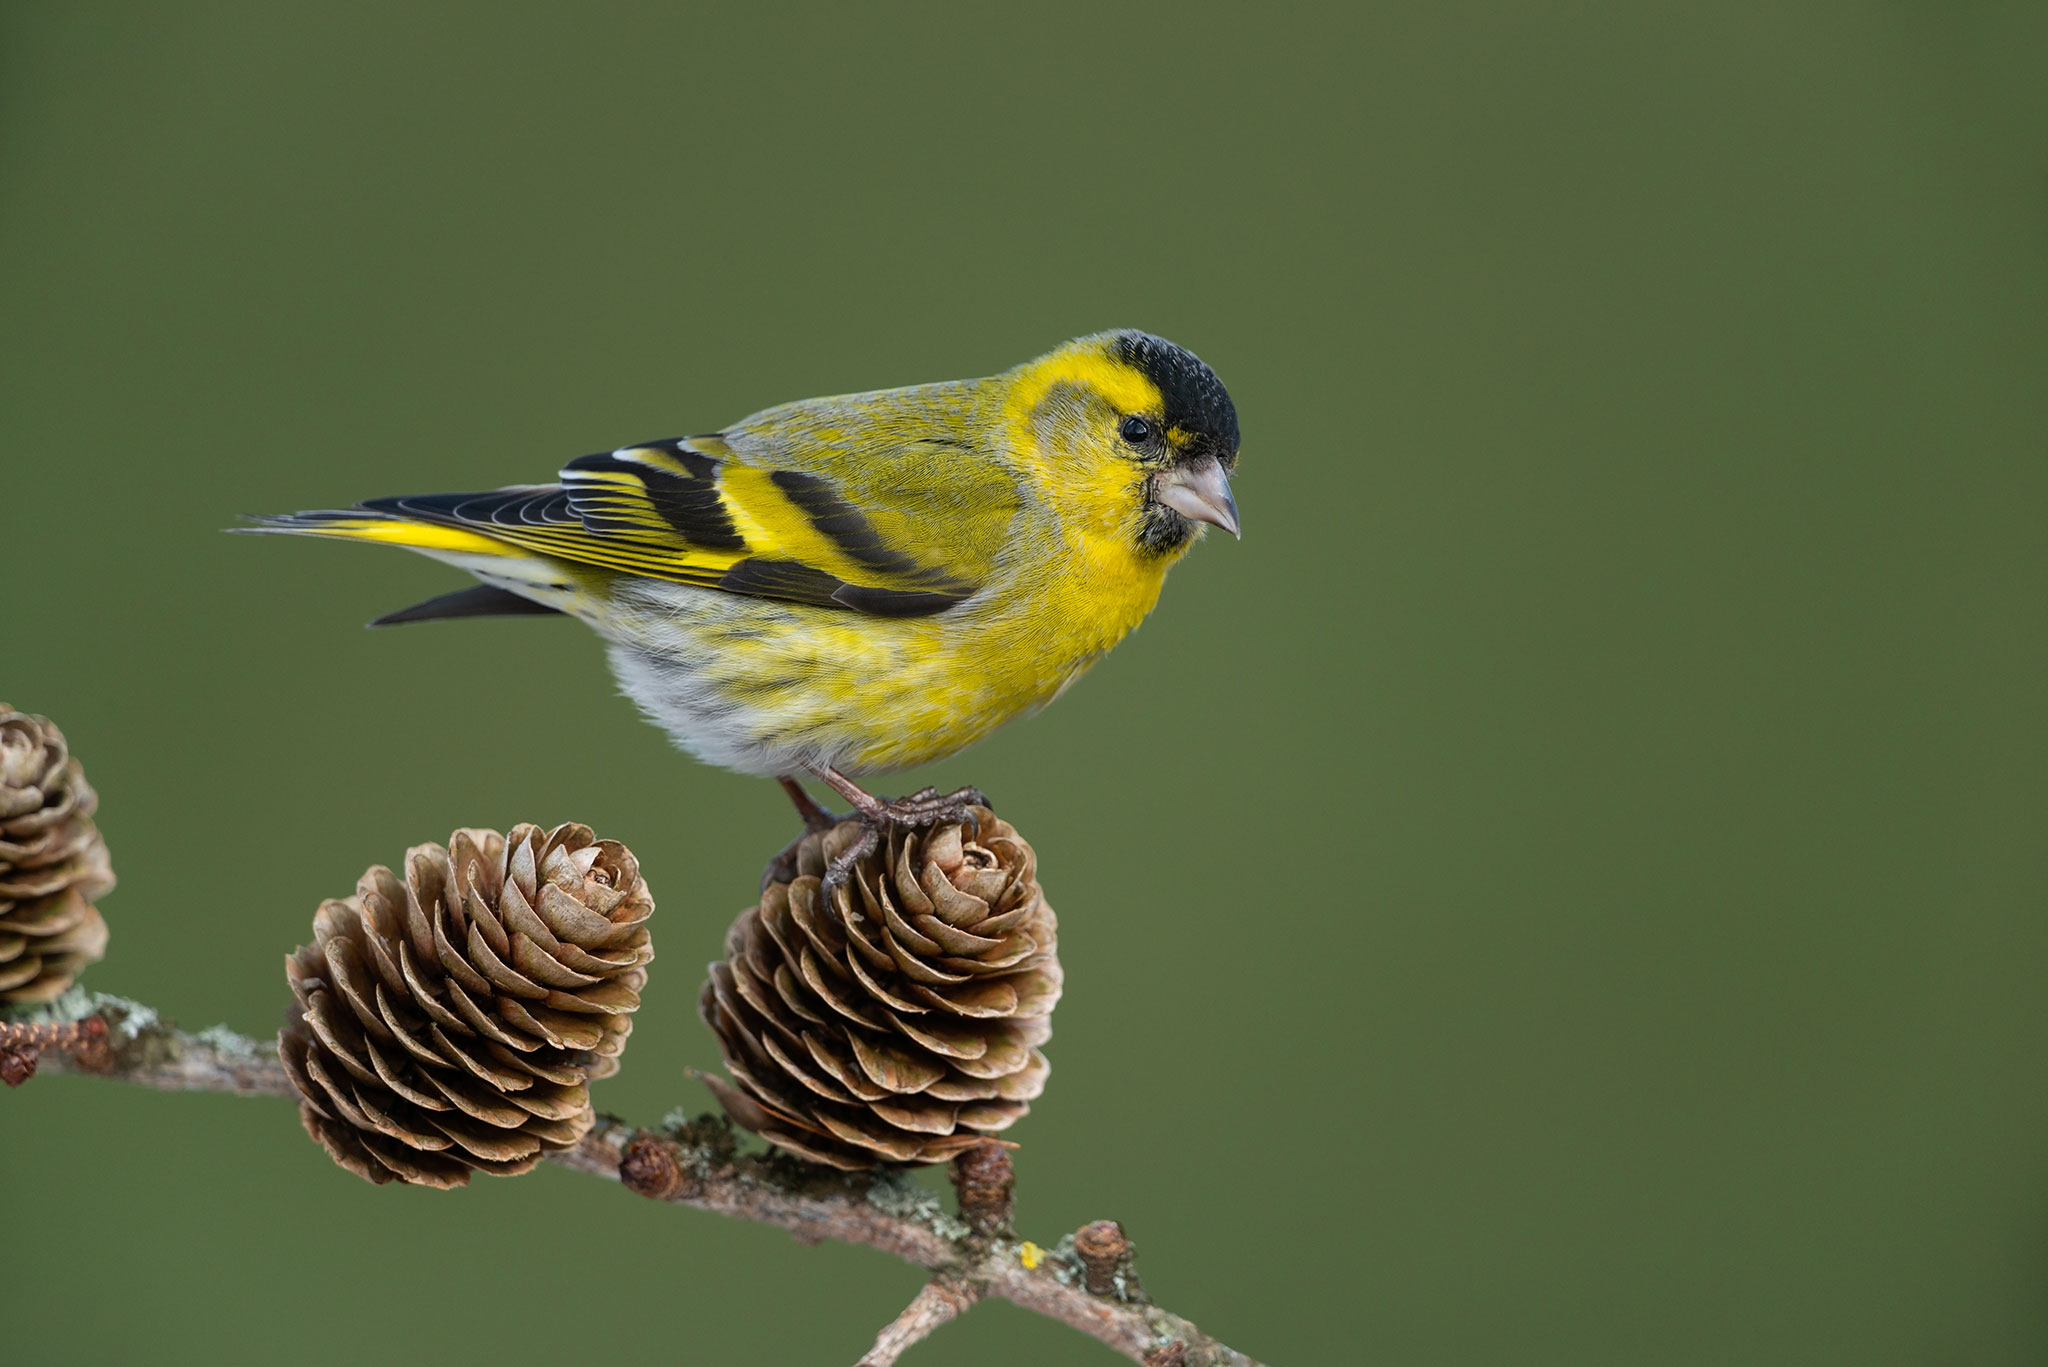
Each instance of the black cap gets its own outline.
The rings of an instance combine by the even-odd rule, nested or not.
[[[1158,388],[1164,399],[1163,418],[1169,429],[1178,428],[1191,438],[1184,449],[1186,458],[1215,457],[1228,469],[1235,461],[1239,444],[1239,426],[1234,404],[1222,383],[1210,367],[1186,349],[1154,335],[1134,330],[1116,333],[1113,347],[1117,358],[1146,375]]]

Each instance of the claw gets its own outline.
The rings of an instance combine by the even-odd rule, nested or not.
[[[880,829],[869,821],[861,820],[861,834],[852,844],[829,861],[820,888],[820,900],[829,907],[836,889],[850,884],[853,871],[860,861],[875,850],[880,842]]]

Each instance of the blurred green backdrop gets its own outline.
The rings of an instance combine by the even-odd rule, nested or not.
[[[1000,369],[1082,331],[1136,324],[1193,346],[1229,382],[1244,417],[1243,544],[1212,538],[1178,571],[1153,621],[1049,713],[904,786],[979,782],[1039,845],[1070,971],[1048,1096],[1021,1127],[1022,1225],[1042,1240],[1106,1214],[1125,1220],[1161,1299],[1272,1363],[2041,1363],[2048,1354],[2048,919],[2043,917],[2048,454],[2048,9],[2032,4],[929,8],[12,3],[0,15],[0,541],[6,576],[0,696],[59,719],[90,768],[119,871],[111,954],[88,980],[200,1023],[271,1029],[286,997],[279,968],[320,898],[458,824],[581,819],[635,847],[661,900],[656,972],[625,1069],[598,1104],[640,1120],[709,1101],[683,1070],[716,1060],[693,1006],[701,969],[793,823],[778,791],[676,755],[613,693],[594,640],[568,622],[468,622],[367,634],[362,621],[462,581],[396,552],[223,537],[235,514],[544,478],[571,455],[715,426],[775,400]],[[0,1356],[11,1362],[851,1362],[918,1280],[883,1257],[647,1204],[560,1170],[452,1194],[364,1187],[308,1145],[286,1105],[49,1079],[0,1098]],[[991,1305],[914,1351],[908,1363],[1111,1362],[1070,1330]]]

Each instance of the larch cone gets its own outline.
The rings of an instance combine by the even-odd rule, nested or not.
[[[1049,1065],[1042,1050],[1061,989],[1055,917],[1037,881],[1034,852],[1013,828],[984,808],[970,808],[967,819],[919,830],[894,827],[827,902],[821,895],[828,860],[855,846],[863,829],[851,820],[805,838],[798,847],[794,879],[769,882],[758,905],[741,914],[727,936],[725,959],[712,965],[699,1007],[719,1039],[731,1082],[706,1078],[733,1120],[793,1155],[844,1169],[944,1161],[1004,1130],[1024,1114],[1045,1085]]]
[[[505,835],[482,829],[457,830],[446,847],[429,843],[408,851],[403,879],[381,865],[366,871],[353,897],[323,903],[314,921],[315,940],[287,957],[286,972],[296,1000],[279,1041],[280,1056],[299,1095],[303,1125],[340,1165],[370,1181],[462,1186],[474,1171],[506,1176],[530,1170],[547,1153],[574,1146],[595,1124],[587,1083],[616,1071],[653,952],[645,923],[655,908],[636,861],[623,844],[597,839],[588,827],[567,823],[549,831],[523,824]]]
[[[93,903],[115,885],[107,848],[92,818],[98,799],[58,728],[48,718],[20,712],[0,702],[0,1005],[48,1003],[69,988],[81,970],[103,956],[109,938],[106,923]]]

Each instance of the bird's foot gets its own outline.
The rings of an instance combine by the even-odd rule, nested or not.
[[[955,821],[979,826],[969,809],[988,806],[988,798],[978,789],[967,787],[943,794],[931,786],[900,798],[886,799],[867,793],[835,769],[825,767],[812,771],[854,806],[851,818],[861,825],[858,837],[828,861],[820,892],[828,904],[838,888],[849,885],[856,865],[880,846],[885,835],[893,829],[925,829]],[[794,781],[782,780],[805,817],[808,833],[829,828],[839,820],[817,807]],[[769,878],[774,881],[786,863],[790,876],[794,875],[796,849],[801,837],[770,865]]]
[[[976,806],[987,807],[989,799],[978,789],[969,786],[944,794],[929,786],[909,795],[893,799],[868,798],[870,805],[855,803],[856,817],[872,824],[920,829],[955,821],[970,822],[974,820],[970,809]]]

